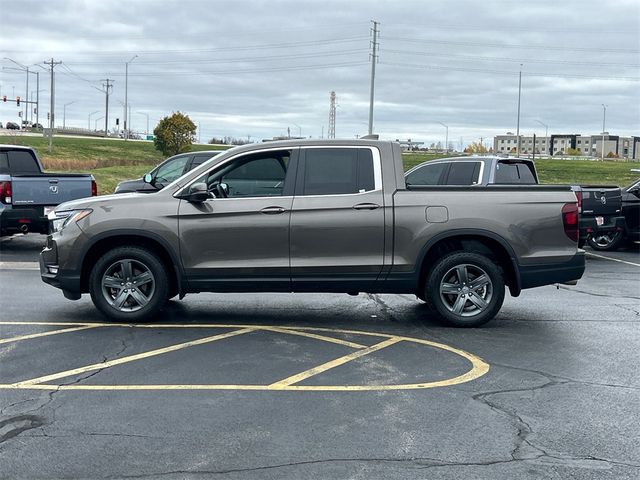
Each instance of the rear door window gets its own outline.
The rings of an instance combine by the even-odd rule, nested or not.
[[[494,179],[494,184],[538,184],[531,166],[529,164],[521,162],[513,162],[501,161],[496,164],[496,169]]]
[[[446,185],[473,185],[478,183],[478,177],[480,170],[480,162],[472,162],[465,161],[461,162],[452,162],[446,181]]]
[[[306,148],[303,164],[302,195],[321,195],[354,194],[375,190],[375,169],[373,156],[371,150],[366,148]]]
[[[407,185],[437,185],[441,184],[441,180],[448,167],[449,163],[434,163],[430,164],[428,163],[410,173],[406,178]]]

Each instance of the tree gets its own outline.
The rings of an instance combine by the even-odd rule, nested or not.
[[[483,154],[487,153],[487,150],[485,146],[478,142],[473,142],[467,146],[464,151],[466,153],[476,153]]]
[[[154,144],[157,150],[159,150],[166,156],[171,156],[182,152],[189,151],[191,145],[195,138],[196,130],[196,126],[188,116],[178,111],[170,116],[165,117],[159,121],[153,132],[154,134]]]

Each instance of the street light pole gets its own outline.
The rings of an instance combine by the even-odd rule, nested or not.
[[[70,105],[76,102],[77,101],[73,101],[63,105],[63,131],[66,127],[66,106]]]
[[[137,113],[142,115],[146,116],[146,130],[145,137],[149,135],[149,115],[146,113],[138,111]]]
[[[536,120],[536,122],[545,127],[545,142],[549,141],[548,140],[548,125],[538,120]],[[535,144],[534,146],[534,152],[535,150]]]
[[[96,119],[95,118],[94,125],[94,130],[97,130],[97,122],[103,119],[104,118],[106,117],[104,116],[100,117]]]
[[[447,153],[449,152],[448,145],[448,126],[441,122],[436,122],[438,123],[446,128],[446,133],[445,148]]]
[[[125,62],[125,89],[124,122],[124,140],[126,141],[128,138],[128,126],[127,117],[128,111],[127,113],[128,99],[128,67],[129,63],[133,62],[139,55],[135,55],[127,62]]]
[[[90,125],[91,117],[95,114],[100,112],[98,111],[93,111],[95,112],[91,112],[88,116],[88,130],[90,130]]]
[[[520,129],[520,116],[521,94],[521,84],[522,68],[523,64],[520,64],[519,80],[518,95],[517,118],[517,124],[516,155],[518,158],[520,155],[520,137],[519,133]]]
[[[602,137],[601,156],[601,160],[604,161],[605,138],[605,131],[606,109],[606,105],[602,103],[603,111],[603,118]]]

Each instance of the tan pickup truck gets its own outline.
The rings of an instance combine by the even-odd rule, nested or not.
[[[406,185],[400,148],[396,143],[365,140],[306,140],[256,144],[229,149],[155,193],[111,195],[61,204],[50,216],[53,231],[40,258],[42,280],[63,290],[66,297],[73,300],[88,292],[100,311],[117,321],[135,321],[155,315],[170,297],[200,292],[278,292],[411,293],[425,301],[448,323],[459,326],[476,326],[491,320],[502,306],[506,288],[516,297],[523,289],[556,283],[572,283],[582,277],[585,267],[584,252],[578,248],[578,213],[576,196],[568,186],[521,185]]]

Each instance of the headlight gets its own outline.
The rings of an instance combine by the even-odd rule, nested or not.
[[[80,210],[53,211],[48,214],[48,218],[50,222],[50,233],[60,232],[65,226],[71,222],[77,222],[92,213],[92,209],[78,209]]]

